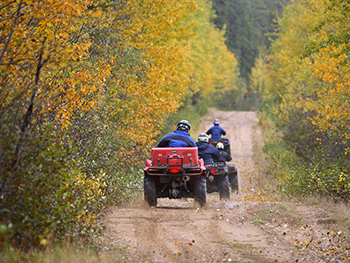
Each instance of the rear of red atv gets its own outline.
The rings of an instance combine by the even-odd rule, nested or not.
[[[144,169],[144,200],[151,206],[156,206],[158,198],[180,199],[183,198],[193,198],[201,206],[205,205],[207,196],[206,191],[206,171],[203,160],[198,157],[198,147],[189,147],[185,148],[152,148],[152,154],[151,159],[146,161],[146,166]]]

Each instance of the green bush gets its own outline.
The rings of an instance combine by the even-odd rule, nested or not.
[[[334,145],[328,142],[326,134],[315,134],[310,126],[295,122],[288,125],[283,133],[280,127],[272,117],[262,112],[260,115],[260,125],[262,128],[265,141],[264,150],[269,162],[269,170],[266,172],[279,181],[279,189],[284,193],[290,196],[323,196],[336,201],[347,201],[350,197],[350,167],[349,156],[345,154],[341,154],[341,147],[345,147],[340,144]],[[294,127],[294,133],[292,128],[290,127]]]
[[[198,135],[193,133],[199,126],[201,122],[201,116],[207,113],[208,109],[208,103],[204,102],[199,103],[192,105],[191,98],[188,97],[185,101],[182,107],[179,108],[177,112],[169,116],[164,120],[163,127],[160,134],[156,140],[158,141],[164,136],[169,133],[174,131],[178,122],[185,119],[189,121],[191,125],[191,129],[190,134],[195,139]]]
[[[348,201],[350,197],[350,180],[349,175],[350,169],[350,165],[324,160],[324,163],[319,163],[315,164],[309,163],[302,163],[295,165],[291,171],[290,177],[285,182],[284,186],[287,192],[294,195],[309,195],[324,196],[332,199],[336,201]],[[328,162],[328,166],[323,164]]]
[[[143,190],[143,170],[131,167],[125,168],[113,174],[106,175],[103,179],[103,185],[105,185],[104,191],[104,195],[106,198],[106,205],[117,205],[122,204],[139,197]],[[145,160],[146,163],[146,157]]]
[[[25,249],[44,246],[52,242],[60,242],[90,236],[100,230],[102,226],[96,224],[97,219],[102,211],[104,197],[100,185],[104,174],[98,174],[88,179],[76,167],[76,161],[74,157],[75,149],[70,145],[61,141],[60,137],[55,137],[54,127],[48,124],[37,126],[27,133],[27,137],[22,146],[21,160],[14,165],[10,163],[3,169],[0,178],[1,183],[0,222],[3,240],[8,242],[13,246]],[[11,155],[11,151],[6,151],[2,147],[2,154]],[[6,145],[5,140],[1,140],[1,145]],[[6,137],[10,142],[12,137]],[[4,134],[3,128],[0,134]]]

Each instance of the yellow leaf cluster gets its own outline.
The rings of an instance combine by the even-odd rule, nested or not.
[[[81,108],[87,110],[93,104],[86,99],[86,95],[93,91],[92,84],[100,85],[102,81],[109,73],[108,68],[100,72],[93,72],[80,61],[86,59],[91,43],[88,38],[78,37],[84,23],[89,19],[84,12],[88,6],[85,0],[58,1],[44,0],[42,1],[6,1],[2,3],[6,8],[0,8],[0,17],[4,18],[0,21],[0,38],[6,40],[0,42],[1,58],[1,69],[0,104],[5,107],[17,101],[27,101],[34,94],[41,113],[49,113],[54,115],[64,127],[68,126],[76,108]]]
[[[349,67],[344,60],[344,54],[339,53],[342,47],[334,48],[331,47],[320,50],[318,58],[312,66],[314,70],[314,75],[323,82],[326,89],[320,89],[318,93],[317,100],[309,100],[307,106],[310,110],[314,110],[318,113],[313,118],[313,123],[321,130],[335,132],[344,142],[350,139],[350,135],[343,131],[349,129],[350,117],[349,109],[350,107],[350,80]]]

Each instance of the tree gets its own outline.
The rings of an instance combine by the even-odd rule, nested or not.
[[[270,41],[269,34],[274,33],[274,21],[276,18],[276,13],[280,13],[287,0],[267,0],[251,1],[237,0],[231,1],[213,0],[213,7],[217,15],[213,20],[216,26],[221,29],[226,25],[227,28],[225,36],[227,40],[226,43],[230,51],[234,53],[238,58],[241,78],[248,79],[255,62],[255,58],[258,56],[259,48],[268,48],[270,45]]]

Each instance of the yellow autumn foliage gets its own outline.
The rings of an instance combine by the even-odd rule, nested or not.
[[[93,74],[81,65],[80,61],[86,57],[91,44],[87,38],[77,37],[82,27],[88,18],[85,11],[87,7],[87,1],[55,1],[45,0],[43,1],[6,1],[1,4],[5,7],[0,9],[0,15],[2,19],[0,23],[0,37],[5,40],[0,42],[1,58],[0,56],[1,70],[0,103],[3,108],[15,103],[29,101],[35,97],[36,109],[40,109],[40,113],[54,113],[55,117],[66,128],[75,109],[83,107],[87,109],[93,104],[85,99],[87,94],[91,92],[92,84],[99,85],[104,77],[109,74],[108,67],[97,74]],[[22,113],[27,108],[23,105]]]
[[[176,1],[154,0],[68,0],[64,1],[42,0],[3,0],[0,5],[0,178],[3,186],[0,191],[2,197],[1,210],[7,212],[0,214],[2,224],[14,224],[14,231],[9,238],[12,245],[29,249],[36,246],[45,245],[52,240],[64,240],[73,236],[84,237],[98,230],[97,219],[104,205],[123,201],[139,190],[140,178],[139,167],[143,164],[166,117],[175,112],[182,104],[184,97],[199,94],[205,98],[235,89],[237,60],[225,47],[224,31],[217,30],[210,21],[213,15],[210,3],[204,0],[180,0]],[[29,218],[23,220],[23,213]]]
[[[205,100],[210,98],[211,96],[220,97],[225,92],[233,90],[237,90],[236,82],[238,77],[237,71],[238,63],[234,54],[230,52],[225,44],[225,27],[221,30],[217,29],[213,23],[211,22],[215,16],[212,10],[211,3],[203,0],[197,0],[197,10],[189,17],[189,21],[194,21],[194,36],[190,39],[191,51],[189,59],[193,69],[192,76],[194,80],[191,86],[191,92],[200,94],[200,98]]]
[[[276,39],[273,43],[268,58],[269,75],[271,82],[265,89],[263,99],[264,107],[264,113],[271,116],[271,112],[282,135],[283,143],[269,142],[269,154],[277,165],[283,167],[284,173],[280,173],[283,190],[290,194],[297,195],[303,194],[316,196],[321,195],[336,200],[348,200],[350,194],[349,187],[349,178],[345,176],[349,173],[349,131],[350,127],[349,104],[350,97],[349,80],[349,5],[348,1],[334,0],[298,0],[289,2],[278,22],[279,26],[279,32]]]
[[[336,4],[333,9],[326,9],[332,2],[327,0],[320,1],[304,0],[295,2],[287,8],[283,19],[279,20],[283,31],[272,47],[274,53],[270,58],[271,77],[274,83],[266,94],[281,99],[280,109],[282,113],[281,118],[286,121],[293,117],[288,114],[294,114],[292,108],[295,107],[301,109],[305,112],[313,112],[309,117],[316,128],[315,132],[331,132],[334,139],[341,138],[344,144],[349,138],[348,132],[343,132],[348,128],[349,122],[348,103],[349,93],[349,74],[344,52],[344,46],[340,45],[335,47],[330,44],[326,47],[321,47],[306,58],[301,59],[306,43],[321,41],[325,43],[329,42],[329,36],[345,26],[344,21],[340,19],[339,12]],[[329,16],[328,11],[335,17],[331,24],[323,23]],[[316,31],[315,26],[323,22],[322,30]]]

